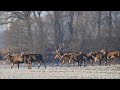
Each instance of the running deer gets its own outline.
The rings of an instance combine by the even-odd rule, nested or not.
[[[104,54],[106,56],[106,60],[109,61],[109,65],[110,65],[110,61],[114,62],[113,61],[117,58],[120,58],[120,52],[118,51],[107,51],[106,49],[102,49],[100,52]],[[104,64],[107,65],[107,62]]]
[[[81,66],[83,61],[84,61],[83,59],[83,55],[78,53],[72,52],[62,54],[64,53],[61,53],[61,50],[64,46],[64,44],[62,44],[58,46],[60,47],[57,49],[56,48],[55,56],[55,60],[57,58],[61,60],[62,63],[61,66],[66,62],[68,62],[68,67],[71,63],[72,62],[74,64],[74,62],[77,62],[79,66],[79,61],[81,63],[80,66]],[[84,66],[86,66],[85,63],[86,62],[84,62]],[[74,65],[74,66],[75,66],[76,65]]]
[[[103,54],[102,54],[99,52],[92,52],[89,54],[93,57],[91,58],[94,58],[94,62],[97,62],[98,60],[100,66],[101,64],[101,63],[104,57]]]
[[[72,59],[73,60],[70,54],[71,53],[63,53],[65,54],[61,53],[61,49],[64,47],[64,43],[62,44],[60,44],[57,50],[55,47],[56,51],[55,52],[55,58],[54,56],[55,60],[57,58],[62,62],[61,66],[67,62],[68,62],[68,66],[70,66],[71,60],[73,63]]]
[[[87,61],[91,62],[92,66],[94,66],[94,64],[95,60],[91,54],[92,53],[84,53],[85,58],[86,56],[87,62],[89,62]]]

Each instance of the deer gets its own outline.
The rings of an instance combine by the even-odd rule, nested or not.
[[[98,60],[100,66],[103,59],[104,59],[104,55],[102,53],[98,52],[94,51],[96,52],[92,52],[89,54],[93,57],[91,58],[94,58],[94,62],[97,62]]]
[[[110,65],[110,61],[112,61],[116,58],[120,58],[120,52],[118,51],[107,51],[106,49],[102,49],[100,52],[104,54],[106,57],[106,61],[109,61],[109,65]],[[107,65],[107,62],[104,64]]]
[[[4,60],[6,58],[11,62],[12,62],[11,70],[13,68],[14,64],[18,64],[18,68],[19,70],[19,65],[20,63],[24,63],[25,61],[23,54],[22,52],[21,55],[10,55],[10,51],[11,51],[8,47],[7,51],[8,50],[5,54],[4,52],[4,58],[3,56]]]
[[[84,60],[86,54],[82,52],[79,53],[75,52],[74,52],[73,56],[73,60],[77,62],[78,62],[78,66],[82,66],[83,61],[84,62],[84,66],[87,66],[86,62],[85,58]],[[79,65],[79,63],[80,63],[80,64]]]
[[[94,64],[95,60],[91,54],[92,53],[84,53],[85,58],[89,61],[91,62],[92,66],[94,66]]]
[[[64,63],[68,62],[68,66],[70,66],[71,61],[73,61],[72,57],[73,59],[72,54],[73,53],[63,53],[65,54],[61,53],[61,50],[64,46],[64,42],[63,44],[59,44],[59,46],[57,50],[55,46],[55,54],[54,52],[55,56],[54,58],[57,59],[57,58],[62,62],[61,67]]]
[[[60,44],[58,49],[56,49],[55,56],[55,60],[57,58],[61,60],[62,63],[61,66],[66,62],[68,62],[68,66],[69,66],[71,62],[73,62],[71,63],[77,62],[79,66],[79,62],[81,62],[80,67],[82,65],[82,61],[85,61],[83,59],[83,55],[75,52],[64,53],[64,54],[60,52],[61,48],[64,47],[64,44],[61,45]],[[84,62],[84,66],[87,66],[85,64]],[[74,64],[74,66],[75,66],[75,65]]]
[[[27,60],[25,60],[27,64],[28,62],[29,67],[28,65],[28,69],[33,69],[31,68],[32,66],[32,62],[38,62],[39,63],[38,70],[41,64],[41,61],[43,63],[45,68],[46,68],[45,62],[44,62],[42,54],[26,54],[25,57]]]

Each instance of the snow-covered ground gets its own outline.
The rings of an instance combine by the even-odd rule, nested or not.
[[[18,68],[17,70],[17,65],[14,66],[13,69],[10,69],[10,66],[12,65],[1,65],[0,63],[0,79],[120,79],[120,65],[116,65],[104,66],[92,66],[82,67],[84,66],[80,67],[76,66],[75,67],[71,66],[72,67],[62,66],[64,67],[56,66],[47,66],[46,70],[42,65],[38,70],[37,67],[37,66],[32,67],[32,69],[31,70],[27,69],[27,65],[21,65],[19,70]]]

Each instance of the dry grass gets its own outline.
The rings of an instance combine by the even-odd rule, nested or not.
[[[120,65],[116,65],[104,66],[97,66],[77,67],[79,66],[72,67],[62,66],[64,67],[57,66],[51,67],[53,66],[47,66],[46,70],[43,66],[38,69],[37,70],[37,66],[34,67],[30,70],[27,69],[27,65],[20,65],[20,69],[18,71],[17,66],[16,64],[13,68],[14,69],[10,69],[10,66],[12,65],[2,65],[0,64],[1,65],[0,68],[0,79],[120,79]]]

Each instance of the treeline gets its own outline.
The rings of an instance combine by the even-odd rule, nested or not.
[[[65,44],[64,51],[79,51],[81,50],[87,52],[97,50],[101,50],[99,49],[105,48],[108,50],[115,50],[119,51],[120,49],[120,22],[120,12],[118,11],[13,11],[5,12],[1,11],[0,13],[1,25],[6,24],[8,27],[6,31],[4,33],[4,37],[6,46],[11,47],[15,47],[26,48],[29,52],[30,53],[45,53],[47,48],[52,48],[54,51],[54,47],[58,47],[60,43],[64,43]]]

